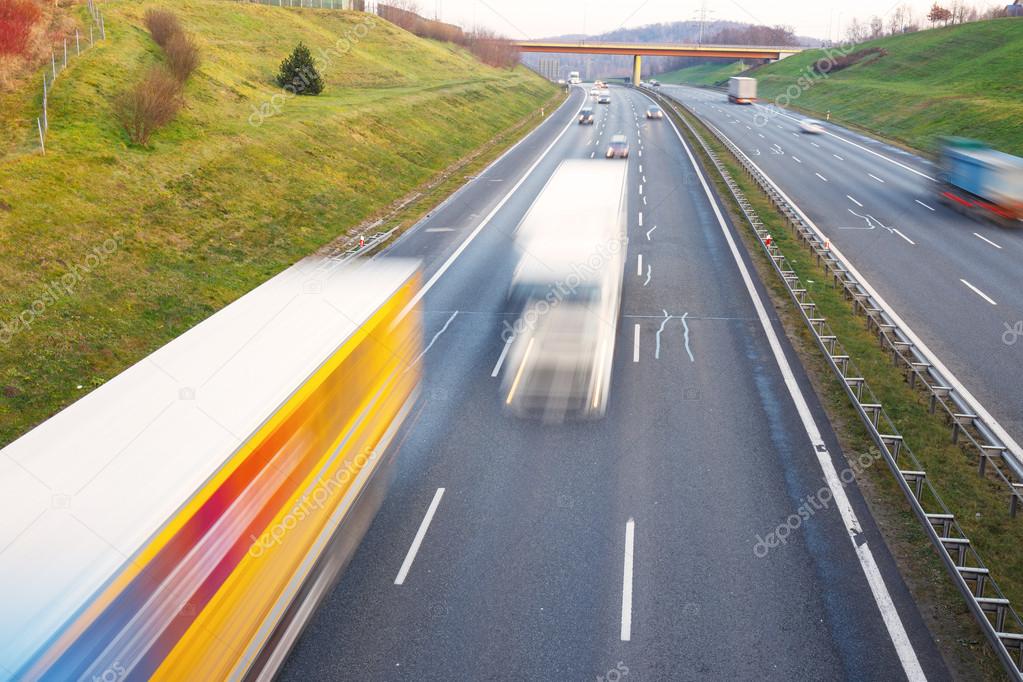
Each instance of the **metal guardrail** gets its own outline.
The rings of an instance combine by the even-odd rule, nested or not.
[[[661,96],[654,95],[691,133],[715,166],[782,280],[835,375],[841,380],[846,393],[888,465],[950,576],[962,595],[999,659],[1012,679],[1023,682],[1023,622],[1001,590],[954,516],[932,485],[921,463],[903,438],[825,318],[818,314],[817,307],[788,261],[771,239],[757,213],[717,155],[671,101]],[[910,364],[906,342],[899,339],[896,328],[849,277],[849,273],[830,251],[827,240],[817,240],[817,233],[805,225],[793,209],[753,165],[744,163],[745,156],[713,127],[707,126],[734,155],[747,175],[763,189],[775,207],[784,215],[789,226],[814,251],[818,262],[833,279],[835,287],[841,285],[854,302],[854,310],[863,310],[869,325],[876,328],[882,344],[891,351],[894,362],[908,368],[911,385],[928,367],[920,363]],[[953,440],[971,426],[957,418],[953,422]],[[931,408],[945,403],[940,391],[932,391]],[[1011,506],[1015,515],[1018,489],[1014,489]],[[981,456],[981,474],[985,462],[992,454]]]

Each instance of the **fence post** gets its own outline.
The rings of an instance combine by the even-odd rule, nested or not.
[[[52,76],[54,80],[56,76],[55,57],[53,50],[51,48],[51,64]]]
[[[94,43],[93,28],[92,24],[89,27],[89,43],[91,47]]]
[[[67,69],[67,40],[68,39],[64,38],[63,43],[63,69]]]
[[[101,35],[101,39],[105,40],[106,36],[105,35],[105,21],[102,15],[103,14],[99,14],[99,20]]]
[[[76,54],[80,56],[80,48],[79,31],[77,27],[76,26],[75,36]]]
[[[44,139],[43,130],[41,122],[39,118],[37,118],[37,129],[38,127],[40,146],[43,154],[45,155],[45,146]]]

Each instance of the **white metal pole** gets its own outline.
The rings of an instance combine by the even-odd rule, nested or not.
[[[37,126],[39,134],[39,139],[42,152],[45,156],[45,146],[44,139],[43,130],[41,122],[39,118],[37,118]]]
[[[67,68],[67,39],[65,38],[63,42],[63,68]]]
[[[51,48],[51,65],[52,75],[55,80],[56,75],[55,58],[53,50]]]
[[[80,47],[79,32],[77,27],[76,26],[75,36],[76,54],[80,55]]]

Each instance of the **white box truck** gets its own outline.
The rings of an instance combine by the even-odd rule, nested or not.
[[[519,259],[509,290],[509,300],[517,321],[505,330],[511,345],[501,382],[506,407],[519,416],[540,418],[548,422],[602,417],[607,404],[627,245],[627,164],[611,164],[590,160],[568,160],[561,163],[533,203],[516,230],[515,241]]]
[[[571,71],[569,74],[569,78],[568,80],[569,84],[577,84],[581,83],[580,73],[577,71]]]
[[[757,83],[755,78],[743,77],[730,77],[728,85],[728,98],[731,103],[742,104],[751,104],[756,101],[756,97]]]

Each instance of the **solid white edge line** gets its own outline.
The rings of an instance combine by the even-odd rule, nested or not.
[[[586,101],[585,97],[575,112],[561,131],[544,150],[516,183],[459,246],[409,302],[398,316],[399,320],[412,310],[475,238],[526,180],[562,137],[574,124],[579,113]],[[528,134],[514,146],[505,152],[506,155],[532,135],[535,130]],[[493,162],[497,163],[504,155]],[[485,170],[478,175],[485,174]]]
[[[907,678],[912,681],[926,680],[915,651],[867,542],[858,543],[862,528],[847,496],[830,455],[794,375],[751,277],[700,166],[675,124],[670,122],[698,177],[741,274],[789,393],[816,454],[818,461],[856,553],[865,576]]]
[[[634,340],[633,363],[639,363],[640,343],[640,324],[634,324]]]
[[[428,509],[422,521],[394,582],[395,585],[402,585],[418,552],[425,535],[445,491],[445,488],[438,488]]]
[[[621,624],[620,637],[621,641],[631,641],[632,606],[635,524],[634,519],[630,517],[626,525],[624,555],[623,578]]]
[[[945,381],[986,425],[1019,462],[1023,462],[1023,449],[1016,441],[993,417],[941,360],[920,338],[858,271],[849,259],[831,242],[831,252],[842,261],[847,270],[859,281],[860,285],[885,311],[894,323],[899,326],[908,340],[913,343],[928,360],[936,371],[942,375]],[[744,154],[750,164],[763,174],[774,190],[793,207],[798,216],[813,230],[822,241],[827,238],[822,230],[805,213],[749,156]],[[727,139],[726,135],[712,124],[708,124]]]
[[[964,279],[960,278],[960,281],[969,288],[975,293],[986,301],[992,305],[997,305],[997,302],[991,298],[982,291],[968,281]]]
[[[499,372],[508,353],[512,342],[514,340],[514,336],[510,336],[505,343],[491,374],[491,377],[497,377]]]
[[[994,247],[1001,250],[1003,247],[976,232],[973,232],[974,236],[975,236],[989,244]]]

